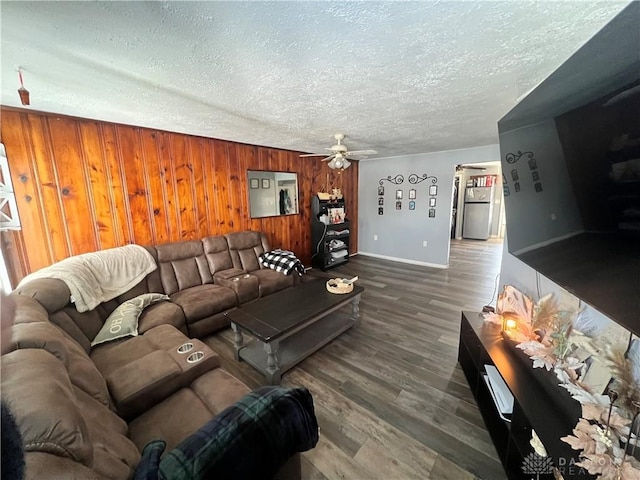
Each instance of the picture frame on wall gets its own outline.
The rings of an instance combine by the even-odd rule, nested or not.
[[[383,211],[384,211],[383,207],[379,207],[378,210],[378,215],[383,215]]]
[[[431,185],[429,188],[429,195],[432,196],[436,196],[437,194],[437,185]]]
[[[378,194],[379,196],[383,196],[384,194],[384,186],[378,186]]]
[[[259,179],[255,178],[251,178],[250,181],[250,188],[253,189],[258,189],[259,187]]]
[[[402,201],[396,201],[396,210],[401,210],[402,208]]]
[[[415,201],[410,201],[409,204],[409,210],[415,210]]]
[[[429,199],[429,207],[435,207],[436,205],[436,198],[434,197]]]
[[[379,197],[378,200],[378,205],[380,206],[384,205],[384,199],[383,197]]]
[[[435,216],[435,208],[430,208],[428,214],[428,215],[430,218],[434,218]]]
[[[270,179],[266,178],[263,178],[262,181],[262,189],[269,189],[270,187]]]
[[[411,201],[412,199],[415,200],[416,198],[416,190],[414,189],[410,189],[409,192],[409,197],[408,197]]]
[[[395,197],[397,200],[401,200],[403,197],[403,191],[401,189],[397,189],[399,190],[396,190],[396,194]]]

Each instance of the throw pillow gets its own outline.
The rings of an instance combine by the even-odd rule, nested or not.
[[[138,319],[144,309],[151,304],[161,301],[170,300],[168,295],[157,293],[146,293],[138,296],[119,305],[106,320],[102,328],[90,345],[93,346],[127,336],[138,336]]]

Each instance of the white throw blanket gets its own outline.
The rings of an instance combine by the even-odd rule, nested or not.
[[[41,269],[28,275],[20,282],[19,287],[35,279],[46,278],[55,278],[64,281],[67,285],[71,293],[71,302],[74,302],[78,312],[85,312],[93,309],[101,303],[112,299],[124,293],[136,285],[149,273],[155,270],[157,266],[151,254],[144,248],[138,245],[129,245],[70,257],[52,265]]]

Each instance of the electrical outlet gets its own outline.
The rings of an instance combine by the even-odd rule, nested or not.
[[[377,241],[378,239],[378,235],[376,234],[375,233],[373,237],[374,241]]]
[[[426,241],[423,241],[423,247],[427,247],[428,245],[428,241],[424,240]]]

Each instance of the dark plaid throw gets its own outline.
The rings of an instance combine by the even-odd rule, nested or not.
[[[259,258],[261,264],[266,267],[273,269],[286,275],[290,275],[294,271],[300,275],[304,275],[304,267],[300,261],[293,252],[279,249],[263,253]]]
[[[158,441],[150,442],[143,451],[141,461],[136,470],[135,480],[240,479],[271,479],[293,454],[314,448],[318,440],[318,427],[310,392],[305,388],[262,387],[246,396],[235,404],[226,409],[158,461],[164,447],[164,442]]]

